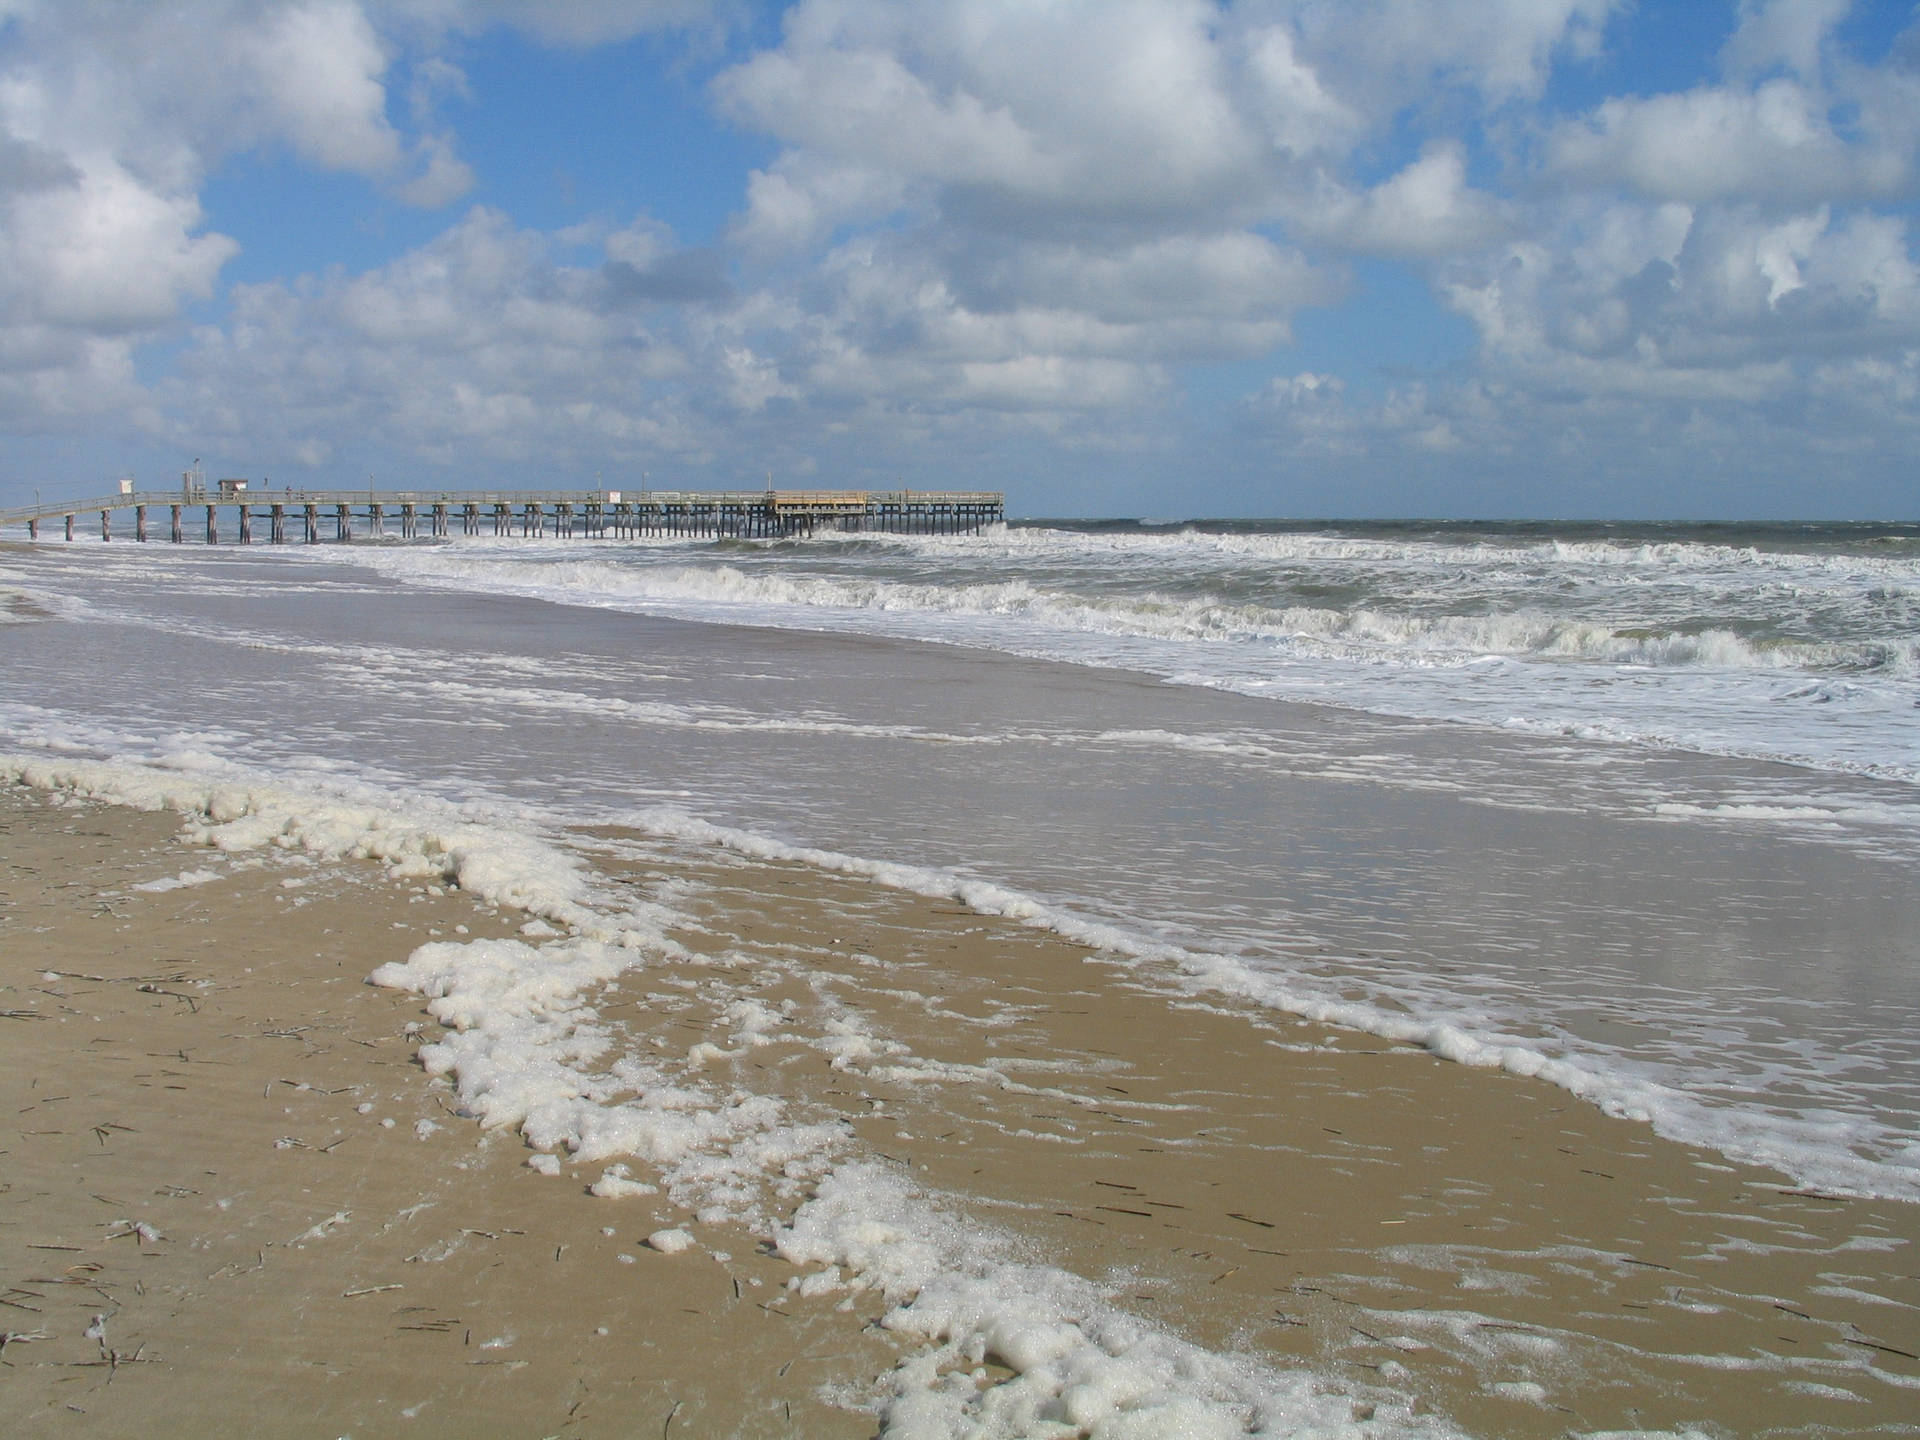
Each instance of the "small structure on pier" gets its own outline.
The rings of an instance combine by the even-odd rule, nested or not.
[[[77,515],[99,512],[101,539],[112,540],[112,514],[132,509],[136,541],[148,541],[148,510],[167,508],[171,543],[184,541],[183,511],[204,508],[206,544],[220,543],[219,510],[234,510],[239,544],[251,544],[255,519],[266,520],[271,544],[290,541],[289,516],[297,522],[305,543],[356,539],[388,537],[387,520],[397,519],[400,540],[418,539],[423,519],[430,537],[448,537],[456,520],[465,535],[571,538],[622,539],[649,536],[766,539],[805,538],[821,531],[911,534],[968,534],[1005,520],[1001,492],[777,490],[753,491],[442,491],[247,491],[246,480],[222,480],[211,495],[199,486],[172,492],[136,492],[125,484],[118,495],[0,512],[0,526],[24,524],[37,539],[41,520],[63,520],[67,540],[73,539]]]

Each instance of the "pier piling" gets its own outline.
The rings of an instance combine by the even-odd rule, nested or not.
[[[293,491],[290,487],[282,498],[261,498],[273,545],[288,543],[287,511],[299,508],[306,544],[320,544],[321,510],[331,506],[335,541],[350,542],[362,517],[368,538],[385,538],[387,513],[397,511],[403,540],[420,539],[423,509],[431,538],[447,539],[457,508],[463,535],[479,537],[489,517],[494,538],[628,540],[655,536],[712,539],[796,539],[824,532],[954,535],[975,532],[1004,520],[1004,497],[997,492],[769,490],[732,492],[644,491],[636,497],[619,491],[432,493],[404,491]],[[238,543],[250,545],[255,506],[226,488],[217,496],[190,485],[171,498],[165,492],[102,497],[94,500],[0,511],[0,526],[24,523],[37,540],[42,519],[61,519],[67,541],[74,538],[77,514],[99,510],[102,541],[111,541],[113,511],[133,509],[135,540],[147,541],[147,510],[151,504],[168,504],[170,541],[182,543],[182,510],[191,504],[205,507],[206,544],[219,544],[218,505],[233,504],[237,512]]]

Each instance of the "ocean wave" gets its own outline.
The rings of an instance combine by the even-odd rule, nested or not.
[[[1358,562],[1419,567],[1518,567],[1528,570],[1583,568],[1647,572],[1666,578],[1770,572],[1788,576],[1874,580],[1920,594],[1920,555],[1773,549],[1687,540],[1661,541],[1492,540],[1466,537],[1393,539],[1298,531],[1250,533],[1190,526],[1168,531],[1089,531],[1025,526],[999,527],[975,536],[841,536],[853,543],[941,555],[963,556],[999,552],[1025,559],[1086,556],[1178,559],[1187,563],[1200,556],[1280,563]]]
[[[394,557],[404,563],[382,567],[408,580],[496,589],[573,603],[712,608],[791,615],[937,616],[1009,620],[1040,629],[1175,642],[1259,644],[1323,658],[1370,664],[1461,666],[1492,656],[1555,662],[1590,662],[1670,668],[1799,670],[1817,673],[1878,672],[1902,676],[1920,672],[1920,639],[1820,643],[1756,640],[1724,628],[1672,629],[1613,625],[1528,611],[1491,614],[1409,614],[1374,608],[1269,607],[1212,597],[1185,597],[1155,591],[1107,596],[1076,593],[1020,578],[958,583],[752,570],[731,564],[665,564],[639,567],[614,561],[477,558],[438,551]]]

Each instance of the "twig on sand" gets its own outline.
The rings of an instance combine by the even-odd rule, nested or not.
[[[102,1342],[102,1355],[99,1360],[75,1362],[76,1368],[92,1368],[104,1366],[109,1370],[108,1381],[109,1385],[120,1366],[131,1364],[148,1364],[155,1363],[144,1356],[145,1343],[131,1352],[123,1352],[109,1348]]]
[[[1845,1343],[1912,1360],[1920,1361],[1920,1354],[1890,1346],[1869,1339],[1849,1336],[1842,1337]]]
[[[176,991],[164,988],[160,985],[149,983],[143,983],[136,987],[139,992],[165,996],[184,1001],[188,1004],[191,1011],[197,1013],[198,1003],[195,997]]]
[[[676,1400],[665,1417],[662,1430],[662,1440],[666,1437],[677,1414],[682,1407],[683,1401]]]
[[[157,1228],[148,1222],[122,1218],[111,1223],[120,1228],[109,1230],[103,1238],[108,1240],[131,1237],[136,1239],[137,1246],[143,1248],[150,1243],[158,1243],[167,1239]]]
[[[208,1277],[210,1279],[222,1278],[234,1275],[252,1273],[264,1268],[264,1248],[256,1251],[256,1262],[253,1266],[242,1268],[235,1264],[225,1265]]]

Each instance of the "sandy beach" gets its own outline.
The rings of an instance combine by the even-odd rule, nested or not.
[[[828,874],[601,831],[577,837],[611,886],[674,892],[687,954],[617,980],[598,1008],[647,1041],[847,1131],[846,1147],[1015,1236],[1022,1258],[1086,1276],[1109,1303],[1214,1350],[1314,1372],[1363,1424],[1395,1407],[1476,1433],[1531,1436],[1629,1429],[1789,1434],[1907,1426],[1920,1370],[1920,1299],[1912,1207],[1824,1195],[1612,1120],[1556,1088],[1213,1000],[1202,1003],[1044,931]],[[667,1194],[591,1195],[599,1164],[538,1174],[519,1134],[482,1128],[414,1057],[439,1032],[416,996],[365,984],[368,973],[430,941],[517,935],[525,917],[441,887],[391,880],[378,864],[183,845],[180,820],[13,786],[4,794],[6,1102],[0,1291],[6,1310],[0,1413],[20,1433],[532,1434],[875,1434],[896,1368],[929,1348],[891,1297],[821,1284],[746,1226],[700,1223]],[[753,1030],[727,1009],[744,989],[784,1025]],[[670,1255],[645,1240],[672,1227],[696,1243]],[[975,1383],[1011,1373],[986,1355]]]
[[[0,1350],[0,1436],[707,1440],[1920,1440],[1920,0],[758,0],[0,0]]]

